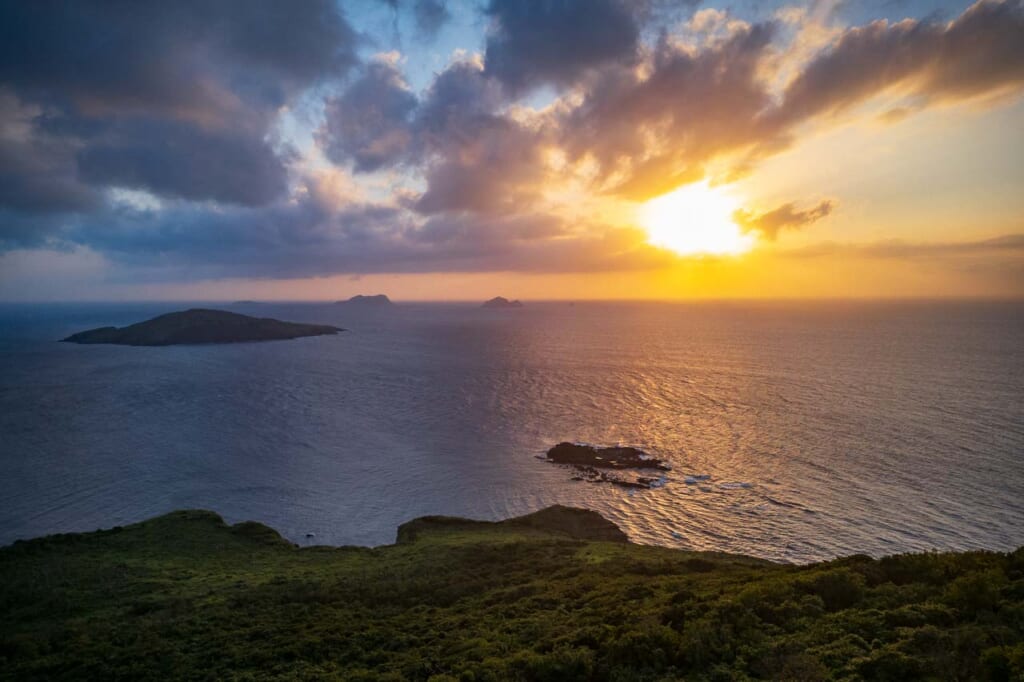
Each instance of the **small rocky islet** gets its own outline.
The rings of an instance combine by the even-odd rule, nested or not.
[[[359,294],[348,298],[350,299],[336,301],[335,305],[341,305],[365,308],[374,308],[391,307],[393,303],[386,294],[381,294],[369,295]]]
[[[668,464],[638,448],[626,446],[599,447],[584,443],[561,442],[548,450],[541,459],[573,469],[572,480],[611,484],[621,487],[635,489],[649,489],[659,487],[664,484],[664,474],[651,475],[657,472],[666,472],[672,470]],[[639,471],[647,474],[630,479],[618,473],[627,470]]]
[[[483,303],[480,307],[487,309],[517,309],[523,307],[523,303],[518,300],[510,300],[502,296],[497,296]]]

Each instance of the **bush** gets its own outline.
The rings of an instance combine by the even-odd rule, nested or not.
[[[852,607],[862,600],[865,590],[865,579],[861,574],[848,569],[839,569],[817,575],[801,584],[802,589],[821,598],[826,610],[832,612]]]

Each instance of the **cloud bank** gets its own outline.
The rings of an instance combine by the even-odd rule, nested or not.
[[[794,48],[793,27],[777,17],[751,22],[718,10],[700,9],[682,23],[664,23],[658,3],[607,0],[491,1],[480,9],[481,51],[458,53],[420,89],[410,85],[408,56],[365,54],[374,45],[333,2],[257,0],[127,4],[84,0],[72,4],[45,2],[0,2],[0,249],[88,247],[119,263],[174,269],[191,276],[297,277],[343,273],[466,271],[582,272],[662,267],[675,257],[647,245],[642,229],[607,212],[707,177],[727,180],[753,171],[759,162],[793,145],[808,128],[823,127],[878,99],[902,101],[901,115],[942,104],[1018,94],[1024,86],[1024,2],[980,0],[950,21],[923,18],[839,28],[803,51]],[[828,218],[835,204],[798,197],[769,211],[742,210],[736,221],[770,240]],[[452,19],[449,4],[436,0],[394,3],[395,11],[409,11],[423,34],[434,34]],[[324,177],[335,177],[344,192],[325,189]]]

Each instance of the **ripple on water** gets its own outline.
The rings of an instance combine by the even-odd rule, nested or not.
[[[135,321],[165,308],[98,306],[0,309],[0,371],[0,540],[125,523],[183,506],[214,508],[231,520],[258,518],[299,542],[310,531],[324,544],[379,544],[393,541],[396,525],[415,515],[443,513],[498,519],[557,503],[585,506],[606,514],[638,542],[744,553],[793,562],[859,552],[1012,547],[1024,543],[1024,460],[1024,309],[1018,304],[683,304],[531,304],[513,316],[483,315],[473,306],[408,305],[375,315],[324,305],[269,305],[266,314],[291,320],[340,324],[349,333],[280,343],[154,349],[57,344],[50,341],[82,328]],[[566,481],[565,473],[533,457],[562,440],[638,445],[673,464],[665,487],[629,492],[609,486]]]

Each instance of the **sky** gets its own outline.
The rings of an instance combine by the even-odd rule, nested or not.
[[[595,299],[1023,297],[1024,272],[1024,1],[822,0],[807,2],[680,0],[244,0],[156,2],[0,0],[0,301],[151,300],[336,300],[360,293],[385,293],[398,300]]]

